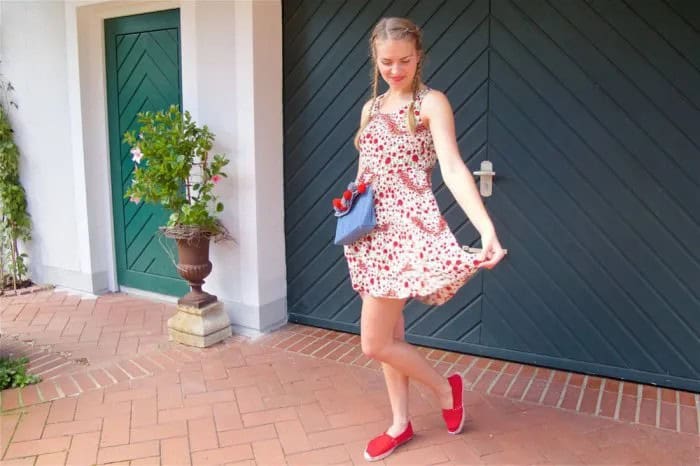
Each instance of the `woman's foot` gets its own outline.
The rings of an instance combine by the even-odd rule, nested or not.
[[[378,461],[387,457],[399,446],[407,442],[413,438],[413,431],[411,423],[409,422],[403,431],[396,435],[390,435],[390,432],[394,426],[381,435],[371,440],[368,444],[365,450],[364,455],[365,460],[370,461]]]
[[[451,407],[445,408],[444,402],[442,412],[449,434],[457,434],[461,433],[464,424],[465,416],[462,397],[463,391],[463,382],[460,374],[454,374],[447,379],[451,388],[451,394],[452,400]]]

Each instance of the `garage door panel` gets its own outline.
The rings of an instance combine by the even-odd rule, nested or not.
[[[534,245],[529,242],[525,244],[518,240],[511,230],[510,224],[517,225],[521,222],[515,220],[502,230],[509,238],[510,247],[524,248],[524,253],[510,259],[504,269],[503,274],[515,296],[528,309],[534,309],[533,316],[539,316],[538,320],[548,338],[553,341],[563,341],[561,356],[572,359],[618,365],[625,365],[625,356],[619,354],[610,342],[615,332],[602,332],[599,328],[600,313],[591,312],[591,307],[587,302],[576,299],[577,295],[591,300],[590,292],[585,291],[587,284],[574,274],[561,275],[552,270],[553,266],[568,266],[566,259],[548,250],[548,244]],[[570,292],[571,288],[578,286],[585,288],[578,292]],[[537,251],[546,251],[549,255],[537,255]]]
[[[682,66],[677,63],[686,59],[695,70],[700,70],[700,50],[697,46],[697,32],[700,28],[696,26],[693,31],[693,15],[700,25],[700,9],[694,0],[687,0],[687,5],[694,4],[694,7],[678,8],[678,2],[670,1],[665,4],[658,2],[631,2],[626,4],[648,24],[653,24],[655,29],[664,40],[665,44],[657,45],[655,40],[649,47],[665,47],[667,43],[671,50],[665,53],[674,59],[667,61],[674,66]],[[700,90],[693,86],[691,79],[684,79],[688,72],[691,77],[693,70],[687,70],[683,67],[673,76],[681,83],[690,84],[690,86],[678,85],[689,96],[693,96],[692,100],[696,105],[700,106],[699,94]],[[667,59],[656,54],[655,53],[656,59]]]
[[[356,293],[354,299],[348,303],[344,303],[342,307],[339,307],[337,312],[334,316],[332,321],[328,323],[335,328],[335,322],[340,322],[340,328],[344,328],[356,332],[359,327],[360,317],[360,310],[362,302],[358,295]],[[334,305],[334,307],[338,307]]]
[[[627,150],[614,138],[620,136],[620,131],[613,134],[608,129],[618,121],[609,121],[607,125],[599,120],[610,114],[608,106],[595,108],[596,114],[582,106],[584,101],[589,104],[596,98],[576,99],[559,83],[563,82],[571,89],[578,89],[581,83],[566,82],[566,66],[551,67],[559,72],[558,80],[540,68],[534,58],[528,57],[527,51],[512,43],[510,47],[502,46],[504,58],[498,52],[492,57],[495,80],[503,88],[512,89],[512,94],[520,98],[520,106],[541,118],[540,127],[548,129],[552,139],[558,139],[565,153],[576,152],[572,157],[581,162],[577,165],[592,179],[596,181],[596,187],[612,202],[617,204],[626,201],[619,209],[647,239],[647,247],[662,248],[661,255],[670,261],[694,270],[684,270],[679,276],[698,276],[697,261],[692,264],[684,258],[700,233],[700,228],[684,207],[692,205],[700,218],[700,204],[690,199],[698,193],[682,171],[658,153],[645,157],[654,163],[654,167],[643,167],[643,152],[649,153],[649,147],[635,147],[636,151]],[[680,182],[687,201],[682,204],[667,193],[672,189],[676,191]],[[569,108],[570,112],[554,114],[554,108]],[[664,225],[677,225],[672,235]],[[498,36],[501,28],[495,24],[494,35]],[[643,207],[629,206],[641,200]],[[623,185],[627,190],[619,194]],[[633,141],[633,134],[626,138]],[[696,252],[691,250],[690,254],[697,256]],[[640,200],[630,199],[630,195]]]
[[[571,288],[578,286],[585,288],[587,284],[574,274],[560,275],[554,266],[568,267],[567,258],[553,252],[540,256],[533,252],[528,251],[509,261],[502,274],[512,292],[526,309],[537,310],[531,314],[549,340],[562,343],[560,356],[572,359],[609,364],[624,364],[624,358],[618,354],[610,343],[613,332],[599,331],[600,319],[605,317],[602,312],[592,312],[588,302],[576,300],[577,294],[585,297],[585,293],[570,292]],[[517,240],[511,231],[510,240],[514,247],[547,251],[548,246],[544,244],[535,246],[530,243],[525,244]]]
[[[516,69],[548,97],[555,108],[581,108],[577,111],[566,112],[571,125],[581,133],[585,141],[602,151],[622,152],[619,157],[605,157],[610,164],[629,163],[630,158],[635,161],[631,164],[638,166],[634,174],[639,175],[640,169],[646,171],[646,177],[653,177],[662,189],[658,190],[648,190],[648,197],[655,195],[667,201],[669,208],[655,209],[662,214],[670,209],[676,215],[686,215],[697,219],[700,215],[700,204],[694,201],[698,187],[688,172],[668,158],[663,148],[654,143],[607,94],[581,72],[579,66],[565,56],[561,50],[549,42],[542,42],[538,34],[513,36],[517,29],[517,23],[507,31],[498,21],[494,21],[492,32],[495,52]],[[694,229],[679,228],[677,233],[688,236]],[[519,40],[527,40],[528,48],[524,47]]]
[[[432,337],[436,337],[438,332],[443,332],[446,325],[457,319],[459,314],[469,314],[473,316],[468,319],[480,322],[481,311],[480,300],[482,288],[482,277],[477,275],[460,289],[454,299],[442,306],[437,307],[433,306],[427,307],[418,302],[412,302],[407,306],[406,321],[406,329],[407,333]]]
[[[333,216],[332,209],[326,205],[330,205],[330,200],[326,199],[325,205],[322,212],[320,208],[314,209],[314,214],[300,222],[297,227],[289,233],[289,237],[287,245],[289,257],[294,261],[298,260],[304,260],[304,257],[313,257],[317,255],[320,250],[325,249],[327,244],[332,244],[334,237],[337,219]],[[346,176],[350,176],[349,170]],[[332,245],[336,248],[339,246]]]
[[[355,73],[357,64],[348,63],[346,67],[341,67],[338,76],[330,76],[327,84],[319,84],[320,89],[298,113],[300,117],[291,124],[285,134],[285,142],[294,151],[297,147],[308,135],[312,135],[312,141],[322,141],[326,136],[344,116],[348,109],[347,105],[358,105],[366,87],[366,83],[350,79],[363,73]],[[297,165],[290,165],[291,173],[295,173]],[[356,116],[355,121],[359,123],[359,116]],[[305,153],[300,162],[306,159]],[[339,106],[341,101],[345,106]]]
[[[540,7],[540,1],[519,4],[527,13],[530,20],[538,25],[544,33],[559,43],[566,44],[566,53],[595,84],[599,90],[614,102],[635,125],[645,133],[675,162],[688,170],[688,174],[696,184],[700,184],[700,158],[695,157],[698,148],[670,122],[659,111],[644,95],[635,84],[637,76],[632,81],[593,44],[597,40],[595,35],[603,32],[596,29],[600,20],[588,7],[579,2],[558,2],[555,7]],[[584,30],[579,32],[572,26],[572,21]]]
[[[502,198],[495,207],[500,209],[502,221],[498,226],[509,247],[522,249],[522,254],[508,258],[508,274],[499,273],[498,277],[507,280],[517,296],[525,302],[530,302],[529,309],[548,318],[561,329],[549,335],[556,340],[574,329],[585,343],[565,357],[585,359],[578,353],[596,354],[596,349],[600,349],[603,354],[597,354],[600,361],[620,359],[619,350],[626,354],[622,359],[635,356],[635,343],[642,344],[638,340],[630,339],[626,328],[615,322],[608,322],[611,309],[597,295],[590,276],[586,274],[586,265],[592,271],[596,266],[594,257],[583,256],[578,270],[572,270],[568,251],[573,248],[566,249],[566,241],[550,242],[535,231],[535,224],[543,218],[556,223],[552,216],[528,219],[522,213],[523,207],[527,205],[527,198],[517,204],[506,198]],[[615,341],[624,341],[626,350],[614,344]],[[556,224],[553,231],[562,231]],[[543,301],[544,305],[536,303],[537,299]]]
[[[428,85],[446,92],[455,113],[455,128],[461,155],[473,172],[483,160],[492,160],[497,175],[492,196],[484,199],[509,256],[497,269],[480,272],[445,305],[431,308],[411,299],[404,310],[408,340],[422,344],[685,388],[700,390],[700,251],[696,248],[700,230],[700,133],[697,129],[700,63],[699,3],[676,0],[636,2],[617,0],[527,1],[503,0],[398,1],[327,4],[327,13],[314,14],[317,2],[290,2],[306,19],[284,11],[295,32],[285,43],[285,213],[290,320],[358,332],[361,301],[351,288],[342,249],[331,244],[336,222],[328,206],[356,174],[356,151],[352,146],[362,105],[369,95],[367,36],[380,16],[409,14],[422,27],[428,59],[423,70]],[[460,244],[479,245],[478,234],[456,203],[437,168],[433,173],[433,186],[440,209]]]
[[[437,44],[426,52],[428,57],[425,66],[425,79],[430,85],[445,92],[449,92],[451,87],[465,71],[471,68],[477,60],[485,56],[489,43],[489,26],[485,16],[480,23],[473,25],[476,29],[464,31],[469,33],[469,38],[462,38],[463,42],[453,41],[451,37],[443,36]],[[446,62],[432,56],[439,47],[440,55],[452,56],[452,58]],[[470,29],[472,24],[465,26]]]
[[[431,334],[436,339],[463,343],[480,344],[480,335],[482,324],[481,311],[482,307],[481,283],[479,283],[479,294],[471,301],[464,301],[460,300],[460,306],[456,307],[457,312],[449,312],[452,316],[449,320],[445,321],[442,327],[434,330]]]
[[[336,219],[332,214],[326,213],[326,218],[316,227],[300,229],[298,233],[299,238],[305,238],[305,240],[298,239],[299,246],[296,249],[290,252],[290,266],[288,270],[290,277],[296,277],[303,273],[310,265],[319,260],[322,254],[330,250],[336,255],[338,247],[332,243],[335,232]],[[302,222],[301,226],[306,226],[306,222]]]
[[[289,274],[288,281],[290,288],[294,288],[302,282],[308,282],[313,283],[329,265],[336,262],[340,257],[338,248],[325,238],[322,238],[322,234],[327,233],[327,231],[320,231],[320,233],[310,240],[318,240],[318,246],[314,248],[310,251],[305,247],[298,252],[299,261],[294,261],[300,264],[293,269],[289,269]],[[292,298],[294,293],[289,293]]]
[[[645,172],[637,170],[638,166],[632,159],[625,165],[621,156],[609,157],[615,153],[603,146],[595,154],[588,143],[571,128],[584,128],[575,121],[570,124],[561,121],[559,114],[555,115],[552,106],[543,105],[542,98],[522,83],[498,57],[493,58],[493,68],[499,75],[500,88],[510,89],[511,99],[518,99],[517,106],[527,112],[529,118],[546,136],[563,156],[542,164],[554,170],[564,158],[570,160],[578,174],[567,175],[567,166],[554,172],[556,176],[566,180],[566,184],[575,183],[577,187],[582,183],[595,190],[601,198],[598,205],[588,211],[592,219],[603,229],[608,221],[599,217],[609,210],[609,216],[621,219],[625,224],[619,226],[622,234],[609,236],[620,250],[625,251],[639,272],[653,282],[655,287],[667,300],[680,308],[687,308],[696,297],[689,287],[697,287],[696,280],[692,285],[687,279],[700,276],[700,269],[697,262],[687,260],[687,252],[664,223],[659,222],[659,218],[664,219],[663,209],[672,207],[657,200],[651,205],[649,187],[653,185],[653,180],[647,179]],[[677,269],[671,270],[669,264],[681,264],[681,270],[686,270],[689,275],[679,274]],[[611,167],[602,161],[608,158],[617,160],[616,166]],[[513,109],[501,111],[494,105],[495,114],[506,114]],[[691,231],[696,230],[689,224]]]
[[[489,312],[482,314],[482,330],[489,330],[497,328],[501,338],[499,347],[523,352],[561,356],[560,341],[552,341],[547,339],[545,335],[533,319],[528,309],[521,306],[517,297],[512,294],[512,290],[504,288],[497,280],[491,280],[488,276],[485,280],[494,287],[493,291],[486,296]],[[506,326],[496,326],[492,320],[501,316],[506,322]]]
[[[669,7],[657,2],[628,2],[623,5],[616,2],[604,2],[597,0],[590,4],[626,42],[639,56],[640,66],[652,68],[655,75],[662,76],[670,85],[660,84],[658,88],[652,87],[647,89],[649,97],[660,91],[667,91],[671,102],[655,101],[660,104],[668,104],[678,99],[678,111],[684,111],[684,106],[691,105],[696,111],[700,106],[700,88],[692,83],[700,82],[700,66],[694,67],[690,60],[693,56],[700,57],[697,51],[697,46],[691,48],[690,43],[677,35],[670,27],[685,29],[688,35],[688,26]],[[673,118],[676,114],[675,110],[669,113]],[[700,65],[700,60],[695,64]]]
[[[507,241],[513,242],[515,250],[527,248],[528,255],[541,262],[543,271],[549,271],[570,299],[560,301],[560,311],[570,317],[573,312],[580,312],[593,317],[592,323],[604,336],[605,340],[628,360],[642,350],[649,338],[656,338],[656,333],[645,326],[641,336],[635,336],[616,316],[616,309],[637,307],[637,303],[616,286],[609,285],[616,279],[610,268],[616,262],[624,271],[625,263],[619,264],[618,252],[605,241],[603,231],[591,230],[589,219],[576,214],[576,203],[562,186],[569,186],[565,179],[561,187],[555,181],[546,186],[542,181],[544,170],[529,157],[519,161],[517,170],[508,164],[503,156],[501,167],[510,174],[512,187],[508,192],[491,201],[491,209],[509,233]],[[494,118],[491,125],[493,136],[491,140],[494,160],[498,160],[498,154],[524,153],[518,141]],[[600,343],[595,332],[591,333],[590,325],[581,326],[581,331],[596,344]],[[522,132],[523,136],[535,132],[526,127]],[[494,105],[498,108],[498,94],[493,93]],[[527,180],[540,178],[538,183],[527,183]],[[636,321],[644,317],[638,313]],[[538,270],[532,273],[546,273]],[[625,342],[619,345],[614,342]]]
[[[477,30],[479,26],[488,16],[488,0],[474,0],[467,2],[452,0],[442,3],[437,11],[422,27],[424,34],[424,43],[427,59],[425,65],[426,78],[432,75],[436,69],[445,66],[455,66],[454,64],[448,63],[446,59],[452,56],[456,48],[460,47],[471,34]],[[478,43],[483,44],[484,36],[475,38]]]
[[[564,3],[557,8],[570,20],[577,18],[575,26],[601,53],[616,69],[621,79],[627,80],[628,85],[629,101],[635,103],[639,100],[645,101],[647,108],[656,110],[650,115],[648,127],[662,130],[662,124],[674,129],[673,137],[687,138],[694,146],[696,151],[700,145],[700,134],[697,130],[697,122],[700,118],[700,111],[664,76],[658,71],[656,60],[653,56],[648,60],[640,53],[641,49],[646,49],[650,52],[645,44],[652,43],[662,44],[655,30],[645,24],[624,3],[595,0],[582,7],[580,4],[569,6]],[[684,75],[698,82],[700,75],[692,73]],[[667,65],[666,72],[671,73],[674,67]],[[666,139],[670,135],[662,133],[661,140]]]
[[[456,126],[462,129],[471,127],[479,116],[487,111],[488,107],[488,79],[489,65],[488,54],[482,54],[467,68],[465,68],[459,78],[450,83],[450,87],[445,90],[454,112]]]
[[[671,9],[685,21],[691,25],[696,31],[700,31],[700,8],[698,8],[698,4],[693,0],[665,0]]]
[[[284,0],[284,5],[282,10],[285,27],[283,33],[285,43],[291,43],[291,40],[302,26],[306,17],[300,12],[300,8],[315,8],[314,4],[319,4],[322,0],[316,0],[312,1],[306,0]]]
[[[689,337],[698,330],[693,324],[689,326],[695,297],[678,276],[662,259],[657,249],[673,249],[688,268],[692,266],[667,230],[658,222],[649,210],[638,202],[635,195],[628,189],[623,189],[620,180],[613,179],[613,173],[605,168],[597,158],[588,157],[586,153],[579,152],[571,139],[565,140],[567,128],[557,128],[557,118],[537,121],[548,112],[537,109],[538,99],[527,100],[528,93],[524,90],[519,91],[511,82],[507,87],[514,90],[513,95],[523,99],[518,108],[528,112],[529,120],[536,123],[538,128],[522,129],[522,139],[533,141],[540,137],[541,143],[529,149],[534,154],[545,154],[541,147],[550,145],[550,141],[558,143],[558,148],[551,147],[541,162],[542,170],[550,169],[554,175],[564,183],[575,199],[585,200],[584,204],[577,208],[587,213],[589,221],[596,225],[603,241],[608,241],[617,254],[611,257],[602,254],[617,273],[624,275],[623,287],[628,294],[637,295],[641,292],[648,296],[644,302],[649,308],[649,320],[663,328],[667,336],[680,334]],[[493,115],[508,115],[509,121],[516,120],[512,116],[518,111],[513,107],[500,109],[501,95],[496,89],[492,94]],[[668,308],[673,319],[666,315],[657,319],[651,309]],[[535,133],[543,133],[543,128],[554,129],[547,140],[544,135],[535,137]],[[576,166],[576,172],[573,171],[565,159]],[[583,177],[579,176],[584,169],[589,172]],[[564,139],[558,142],[551,139]]]
[[[307,304],[311,305],[312,308],[324,299],[347,278],[347,266],[341,257],[331,257],[325,256],[322,260],[315,263],[308,267],[306,273],[291,278],[293,286],[290,286],[290,290],[288,294],[288,301],[291,306],[297,306],[302,300]],[[308,269],[313,269],[313,273]]]
[[[348,22],[347,27],[325,27],[325,33],[327,37],[316,40],[310,45],[301,61],[289,60],[296,65],[286,77],[285,86],[289,89],[290,103],[291,109],[300,112],[313,100],[314,94],[310,89],[320,89],[328,76],[335,76],[347,80],[355,73],[356,69],[364,65],[367,59],[366,53],[367,47],[366,37],[367,29],[364,21],[367,16],[386,7],[387,1],[375,3],[358,2],[363,6],[358,16],[354,11],[358,5],[346,2],[340,9],[338,17],[341,21]],[[351,70],[350,74],[342,75],[342,70]],[[325,23],[318,19],[314,23]],[[290,111],[289,115],[297,115]]]
[[[345,29],[353,17],[347,9],[342,11],[347,2],[340,0],[326,0],[312,2],[297,15],[300,28],[295,30],[290,30],[288,39],[290,51],[287,62],[288,66],[285,66],[284,85],[293,93],[298,90],[303,80],[307,76],[306,70],[313,69],[324,55],[329,45],[339,38],[336,31]],[[310,22],[312,17],[316,20]]]
[[[532,222],[563,254],[572,254],[581,246],[586,254],[572,257],[569,267],[551,266],[558,273],[565,273],[566,269],[580,267],[579,273],[590,281],[590,287],[600,298],[599,302],[583,301],[584,305],[599,316],[596,321],[604,331],[614,330],[616,334],[609,341],[623,341],[627,345],[649,348],[649,354],[661,362],[660,367],[682,370],[690,368],[681,360],[687,356],[678,357],[676,340],[680,337],[690,351],[694,351],[698,343],[693,342],[692,331],[664,312],[658,311],[667,307],[633,267],[627,257],[607,239],[604,231],[613,233],[616,229],[614,215],[607,211],[604,205],[599,205],[593,214],[606,217],[601,221],[609,227],[605,230],[597,228],[598,238],[591,237],[591,217],[566,216],[562,213],[573,210],[564,205],[556,206],[568,196],[557,196],[553,191],[542,188],[543,192],[540,196],[542,202],[552,203],[560,221],[570,226],[557,234],[547,232],[545,228],[555,226],[551,219],[542,218],[543,209],[534,209],[520,203],[518,208],[509,212],[506,201],[519,204],[524,195],[516,190],[511,197],[505,194],[494,200],[492,210],[505,222],[517,218],[516,212],[523,211],[528,212]],[[507,134],[497,132],[499,127],[494,118],[492,140],[496,145],[508,140]],[[575,184],[562,180],[576,200],[585,197],[577,193]],[[534,141],[535,130],[527,127],[522,130],[522,137]],[[541,154],[548,152],[546,143],[533,147],[528,151]],[[533,238],[520,226],[510,229],[525,238]],[[528,164],[523,162],[519,167],[524,177],[529,174]],[[496,109],[499,105],[499,94],[492,91],[492,100]],[[503,153],[514,153],[508,146],[498,149]],[[624,310],[630,310],[630,315],[623,319],[619,315]],[[569,284],[566,289],[571,293],[575,293],[577,288]],[[514,109],[508,113],[513,120],[517,114]],[[527,242],[529,248],[535,247],[535,243]],[[533,188],[542,185],[532,184]],[[548,192],[553,195],[545,197]],[[627,338],[617,332],[626,334]]]
[[[289,218],[293,224],[299,221],[304,211],[303,209],[295,209],[298,204],[306,205],[318,199],[320,193],[329,189],[348,169],[349,165],[356,162],[357,153],[353,146],[353,135],[352,128],[356,129],[359,121],[348,113],[340,124],[331,130],[327,137],[313,150],[311,154],[295,173],[289,175],[289,197],[287,201],[287,206],[293,212],[298,212],[297,216]],[[307,182],[309,179],[319,178],[326,181],[323,186]],[[348,180],[340,180],[343,184]],[[357,111],[360,111],[359,105]]]
[[[358,295],[350,287],[342,286],[338,286],[324,299],[317,304],[314,308],[313,317],[321,319],[334,320],[340,317],[345,321],[352,323],[359,319],[361,302]]]

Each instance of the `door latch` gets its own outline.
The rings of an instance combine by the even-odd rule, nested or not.
[[[481,253],[483,249],[482,248],[478,248],[467,246],[462,246],[462,249],[467,252],[476,254]],[[504,248],[503,247],[504,254],[508,254],[508,249]]]
[[[493,170],[493,166],[491,161],[485,160],[480,163],[480,170],[473,172],[474,176],[479,176],[479,190],[482,197],[489,197],[492,195],[493,187],[493,180],[495,176],[495,172]]]

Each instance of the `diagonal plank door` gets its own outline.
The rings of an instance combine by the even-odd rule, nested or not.
[[[187,284],[178,275],[175,268],[176,250],[172,241],[157,234],[158,228],[167,222],[168,213],[159,206],[133,203],[123,197],[131,181],[134,164],[131,159],[130,147],[122,142],[125,131],[138,130],[137,113],[144,111],[166,110],[171,104],[181,104],[179,9],[159,12],[105,20],[107,80],[113,205],[118,278],[120,285],[171,295],[180,295],[187,292]]]
[[[289,313],[292,321],[357,332],[361,303],[351,288],[342,249],[332,244],[335,222],[329,203],[355,175],[357,155],[352,143],[362,105],[369,96],[368,35],[381,16],[409,16],[423,28],[427,58],[424,79],[432,87],[445,91],[453,107],[461,156],[474,171],[482,160],[492,160],[497,175],[493,197],[484,199],[510,256],[496,269],[480,273],[443,307],[432,308],[410,301],[405,311],[408,340],[430,346],[696,390],[700,388],[700,261],[697,244],[700,233],[700,87],[700,28],[700,3],[677,1],[570,0],[565,2],[546,0],[424,0],[384,1],[297,0],[284,2],[285,198]],[[444,216],[462,244],[478,246],[478,236],[435,171],[433,186]]]

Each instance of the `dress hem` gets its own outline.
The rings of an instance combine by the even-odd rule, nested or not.
[[[454,287],[454,291],[449,293],[449,295],[440,294],[445,288],[445,286],[438,287],[432,292],[424,294],[420,294],[415,292],[401,293],[397,293],[391,296],[373,293],[368,289],[364,287],[352,287],[354,291],[361,295],[368,295],[374,298],[389,299],[415,299],[425,304],[437,306],[445,304],[455,296],[459,289],[474,277],[478,273],[479,268],[473,270],[461,279],[450,283]]]

